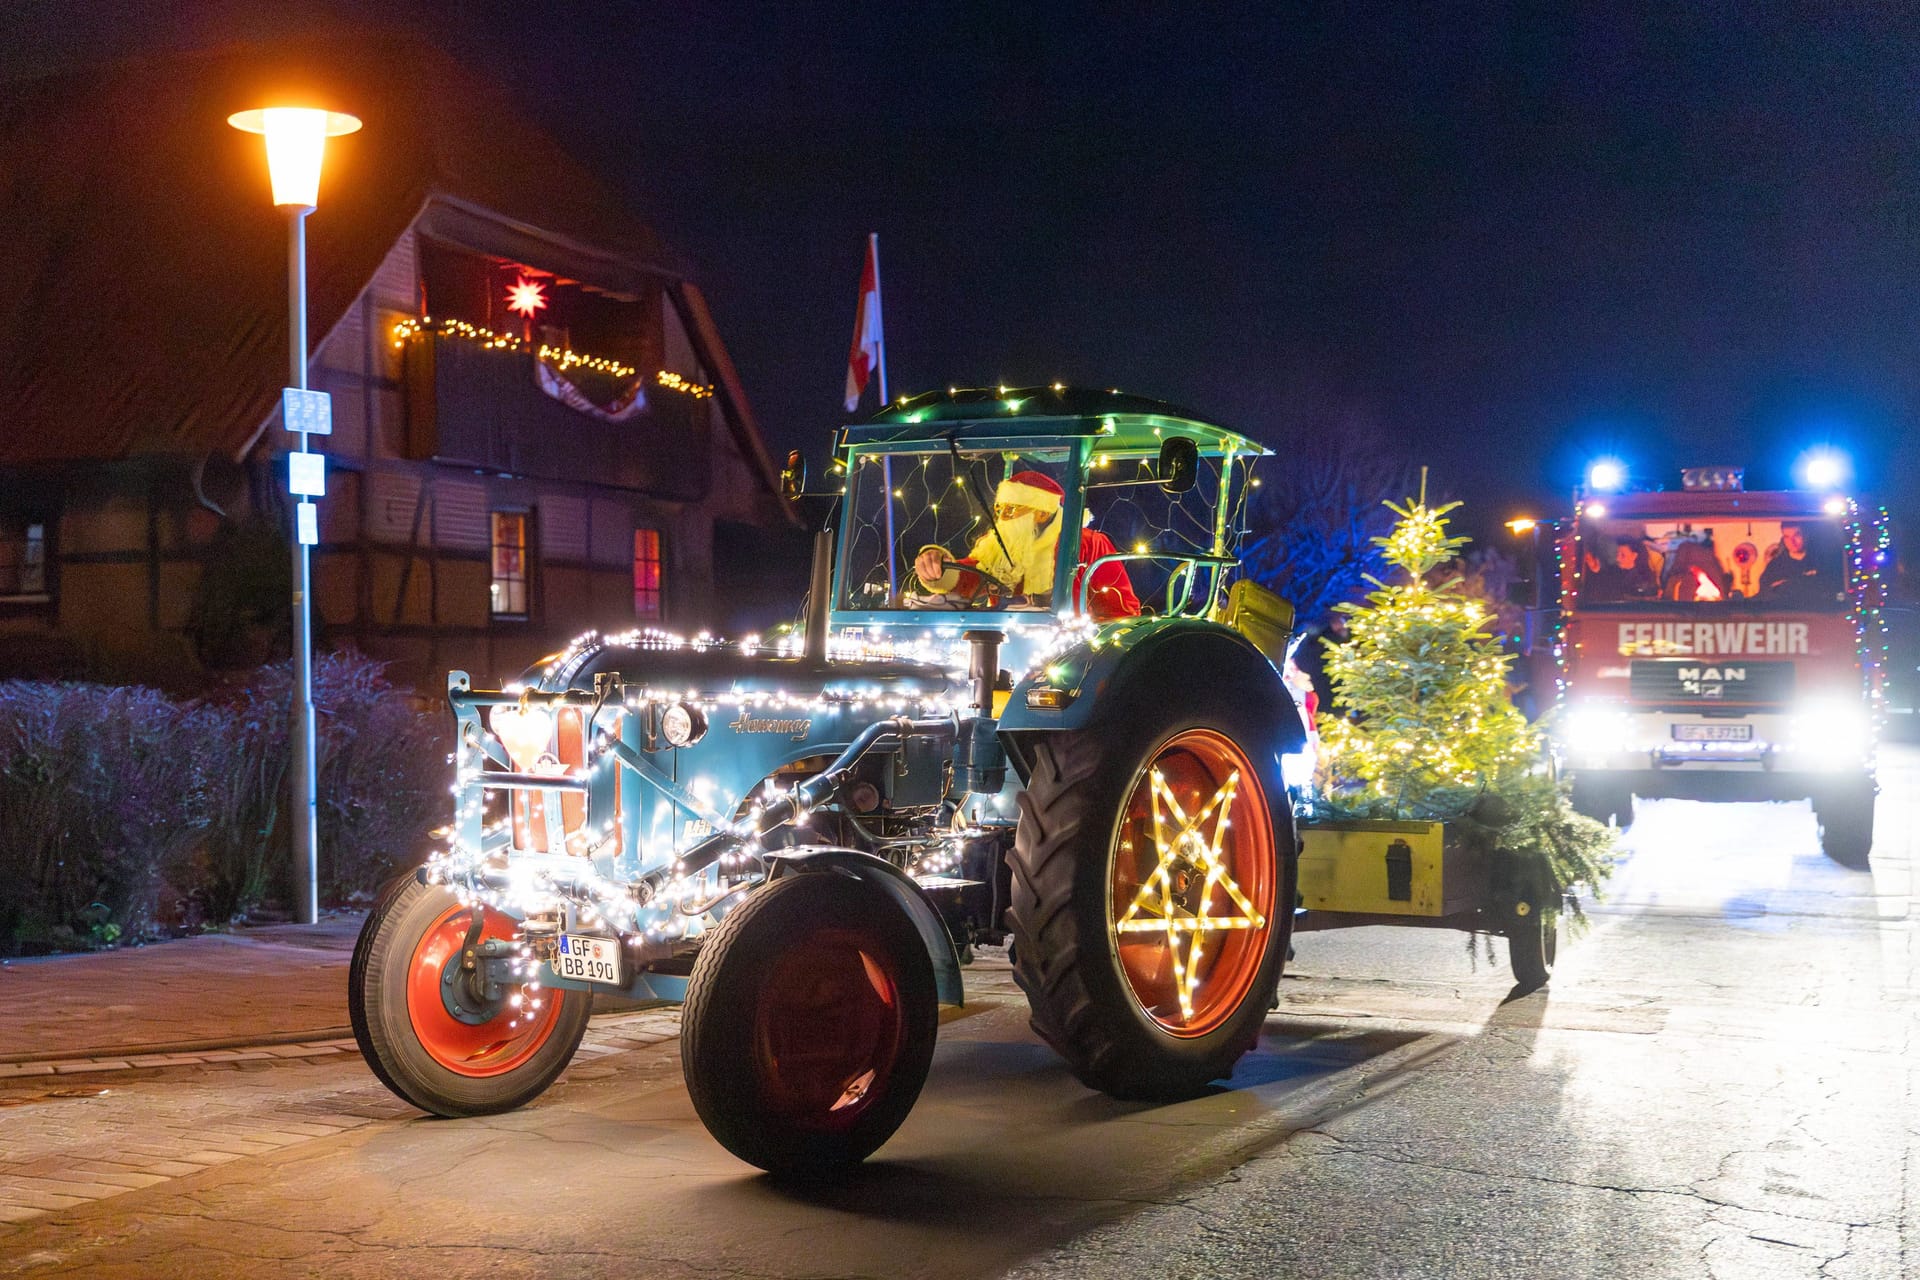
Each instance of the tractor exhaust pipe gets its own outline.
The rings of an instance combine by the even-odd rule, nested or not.
[[[824,666],[827,658],[828,622],[832,584],[832,569],[834,553],[834,534],[829,528],[817,532],[814,540],[807,608],[804,618],[804,655],[809,665]]]
[[[999,652],[1006,635],[998,630],[967,630],[962,636],[970,647],[969,680],[972,708],[977,716],[993,717],[993,697],[999,673]]]

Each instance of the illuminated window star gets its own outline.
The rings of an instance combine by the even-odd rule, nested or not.
[[[508,309],[531,319],[539,309],[543,309],[548,305],[544,295],[544,286],[521,277],[507,291]]]

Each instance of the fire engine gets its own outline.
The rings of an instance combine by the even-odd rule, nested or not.
[[[1686,469],[1680,491],[1610,492],[1590,482],[1558,539],[1561,608],[1553,651],[1558,663],[1560,708],[1551,733],[1559,762],[1572,776],[1575,806],[1600,820],[1629,820],[1634,796],[1733,801],[1811,801],[1826,856],[1847,867],[1865,868],[1873,835],[1876,736],[1880,721],[1884,575],[1889,568],[1886,515],[1839,493],[1803,490],[1747,491],[1738,467]],[[1618,468],[1595,469],[1595,480],[1620,479]]]

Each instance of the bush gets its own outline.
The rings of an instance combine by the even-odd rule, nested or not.
[[[0,682],[0,886],[0,947],[70,944],[104,936],[112,929],[135,935],[152,931],[164,883],[205,827],[205,805],[194,751],[180,749],[209,731],[205,713],[182,708],[152,690],[83,685]]]
[[[287,885],[291,862],[289,709],[290,665],[281,662],[199,701],[175,701],[151,689],[20,681],[0,683],[0,952],[151,936],[162,924],[224,923],[254,908]],[[442,717],[417,711],[409,694],[389,684],[380,665],[352,653],[319,656],[314,672],[322,899],[336,904],[362,897],[423,853],[428,830],[444,819],[447,743]]]
[[[343,902],[369,894],[400,869],[424,860],[429,830],[446,821],[451,802],[448,796],[450,738],[445,716],[421,713],[410,695],[387,682],[382,665],[355,654],[329,654],[316,659],[313,676],[316,723],[320,892],[324,900]],[[282,726],[291,695],[291,672],[287,663],[264,669],[254,690],[269,693],[271,705],[281,709]],[[283,828],[275,853],[283,866],[291,866],[291,824]]]

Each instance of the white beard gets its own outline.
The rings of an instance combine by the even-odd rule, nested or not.
[[[1037,529],[1034,516],[998,521],[999,538],[990,529],[976,544],[972,556],[985,571],[1004,581],[1020,595],[1051,596],[1060,522],[1052,519],[1044,529]]]

